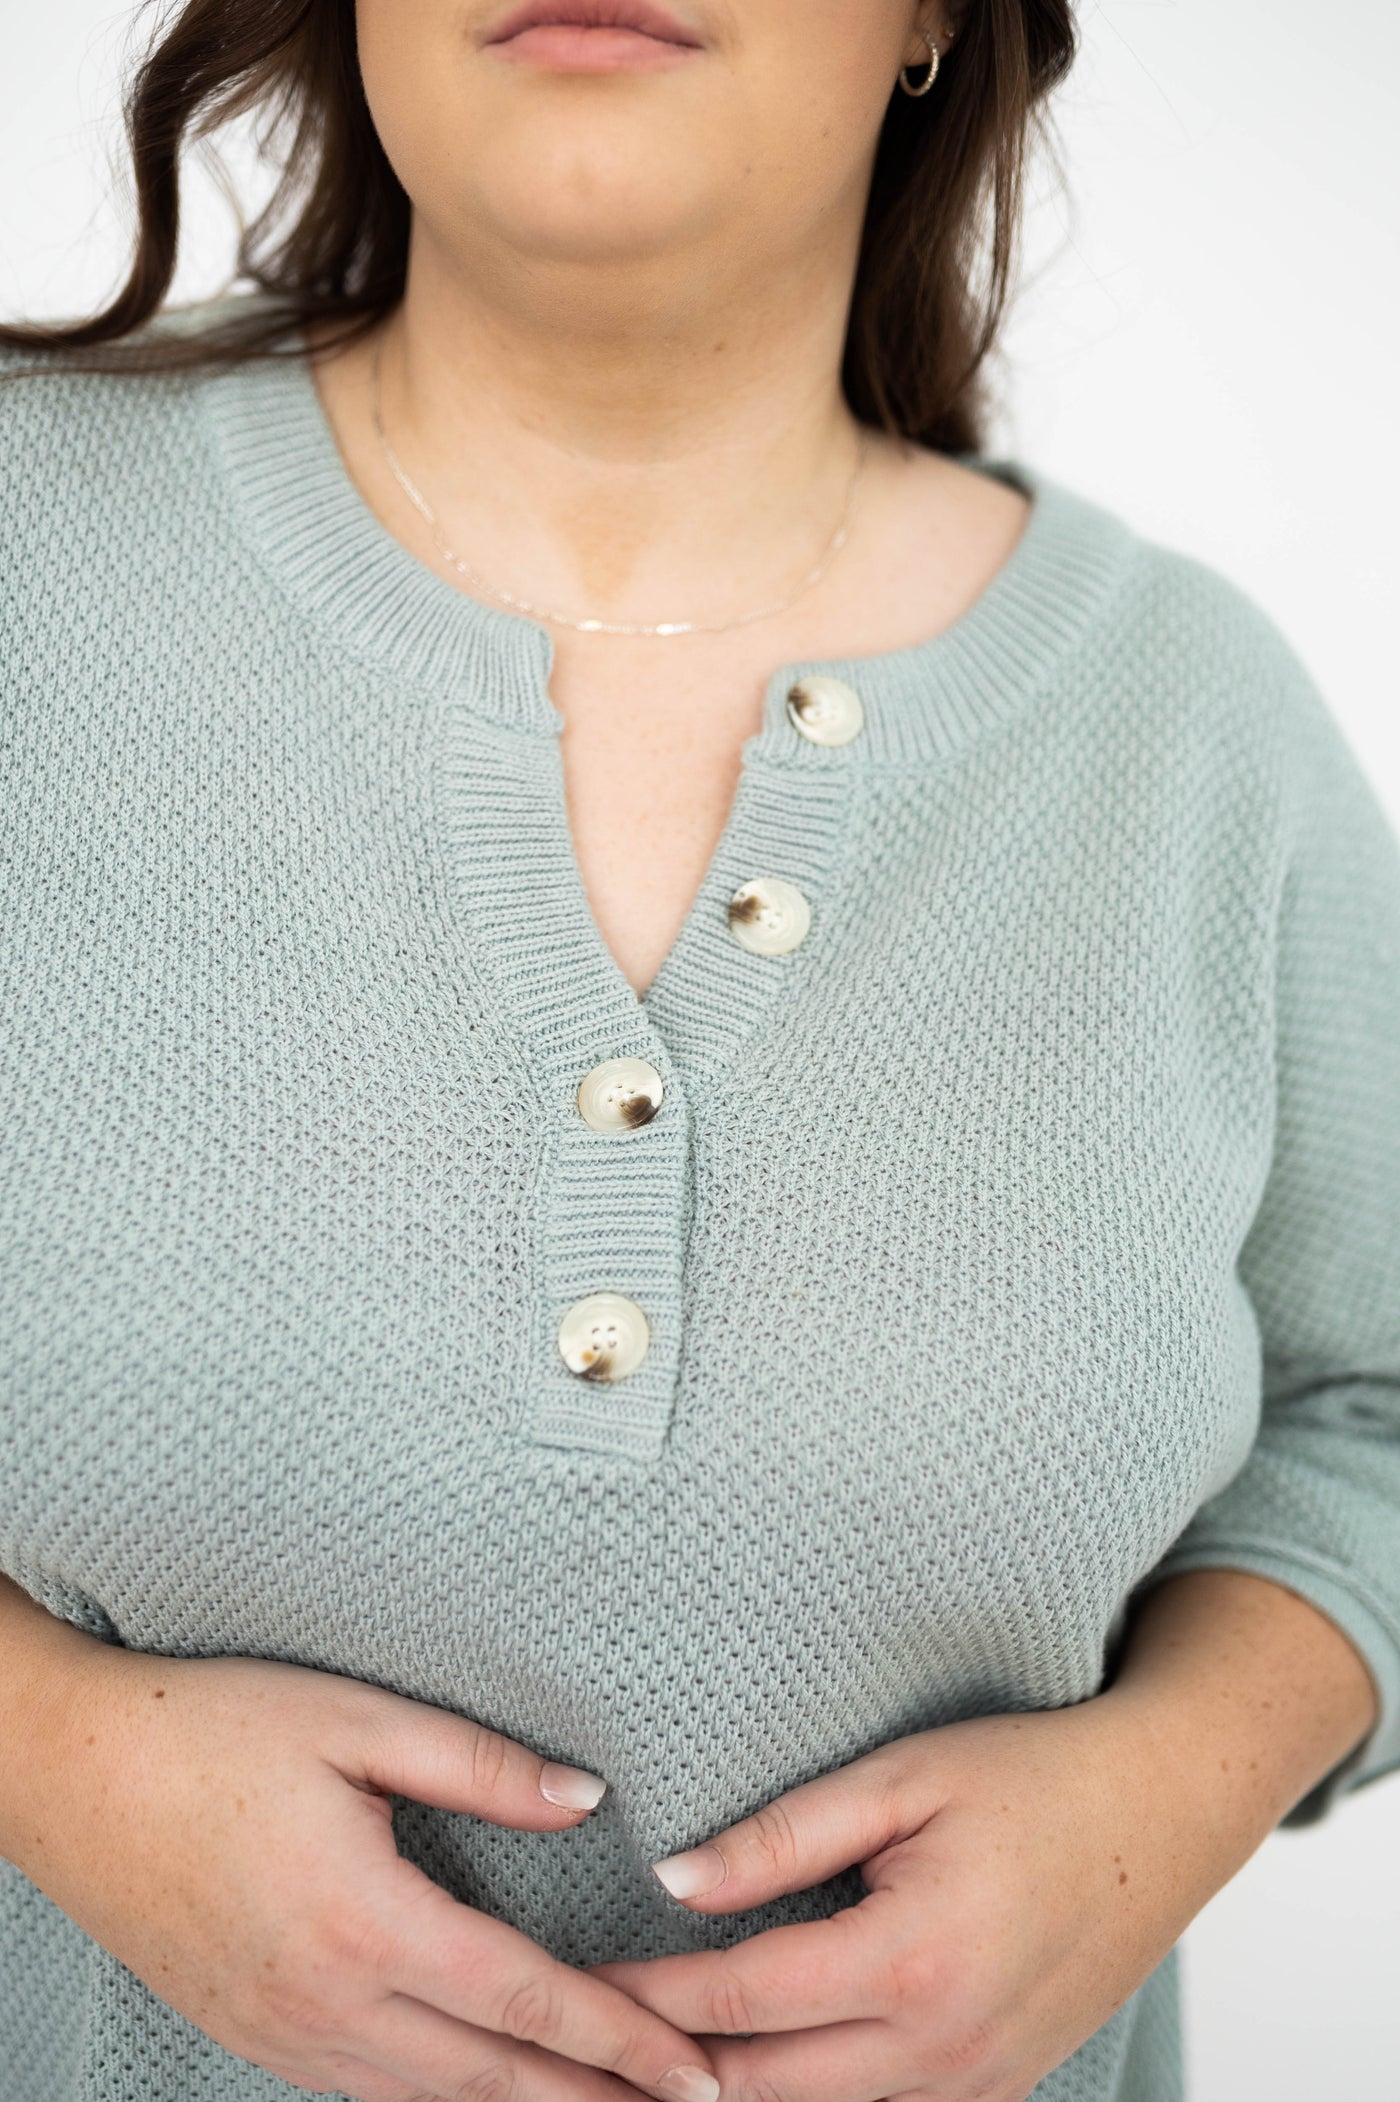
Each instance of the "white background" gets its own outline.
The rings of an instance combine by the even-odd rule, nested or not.
[[[1400,8],[1391,0],[1345,0],[1330,9],[1291,0],[1083,0],[1080,56],[1054,107],[1065,181],[1043,156],[1029,184],[1023,281],[998,367],[1001,402],[988,450],[1022,456],[1117,511],[1135,526],[1230,573],[1274,615],[1312,670],[1399,828],[1400,760],[1393,647],[1399,555],[1400,413],[1395,344],[1400,311]],[[1189,1929],[1184,1944],[1191,2102],[1400,2102],[1400,1776],[1346,1800],[1320,1830],[1275,1833]],[[126,250],[116,108],[123,60],[153,18],[150,9],[68,0],[20,9],[10,0],[0,92],[0,316],[57,316],[92,310],[116,285]],[[213,185],[195,171],[177,298],[218,289],[230,267],[232,222]]]

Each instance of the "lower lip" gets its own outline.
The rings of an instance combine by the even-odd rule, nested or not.
[[[631,29],[612,26],[600,27],[561,23],[535,26],[488,47],[506,59],[560,69],[584,72],[660,70],[670,68],[696,55],[698,47],[668,42]]]

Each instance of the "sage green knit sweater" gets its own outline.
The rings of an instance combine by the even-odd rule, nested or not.
[[[647,1866],[895,1736],[967,1717],[1084,1702],[1111,1678],[1134,1597],[1166,1574],[1216,1564],[1273,1577],[1330,1614],[1366,1657],[1383,1696],[1380,1726],[1283,1820],[1301,1826],[1400,1765],[1400,849],[1374,792],[1290,643],[1239,586],[1022,461],[968,456],[1035,499],[1023,539],[968,613],[926,643],[867,658],[774,664],[729,822],[676,944],[638,1002],[591,919],[566,820],[548,629],[463,595],[383,530],[347,477],[301,361],[190,379],[23,376],[0,384],[0,1566],[60,1616],[147,1653],[287,1658],[458,1711],[610,1781],[604,1804],[576,1831],[544,1836],[399,1802],[399,1845],[448,1889],[578,1963],[719,1945],[858,1901],[857,1871],[740,1916],[692,1916]],[[0,2093],[6,2102],[273,2102],[296,2091],[212,2043],[10,1868],[0,1864]],[[1042,2102],[1179,2102],[1177,1951],[1035,2092]],[[559,1327],[594,1292],[620,1293],[645,1319],[645,1354],[621,1379],[570,1369]],[[579,1111],[579,1080],[614,1057],[646,1060],[662,1084],[651,1119],[604,1130]],[[775,878],[801,892],[811,923],[795,947],[759,952],[733,893]],[[864,723],[841,743],[816,742],[787,697],[813,671],[854,690]]]

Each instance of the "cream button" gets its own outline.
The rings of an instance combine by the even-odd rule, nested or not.
[[[617,1381],[635,1371],[646,1355],[650,1339],[649,1326],[641,1307],[627,1296],[612,1292],[597,1292],[578,1300],[565,1313],[558,1328],[558,1347],[571,1372],[593,1381]]]
[[[779,878],[757,878],[737,888],[728,904],[729,929],[742,947],[758,955],[778,955],[796,948],[806,936],[810,926],[810,909],[807,899],[797,887]]]
[[[790,719],[798,730],[811,741],[823,746],[840,746],[852,741],[864,728],[864,709],[859,693],[846,682],[825,674],[811,674],[797,681],[787,692],[787,708]]]
[[[596,1131],[611,1132],[638,1127],[652,1120],[661,1104],[665,1088],[660,1074],[652,1064],[638,1057],[621,1057],[603,1061],[586,1073],[579,1084],[576,1096],[577,1106],[585,1121]]]

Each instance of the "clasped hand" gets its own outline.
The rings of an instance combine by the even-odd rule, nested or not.
[[[1183,1808],[1174,1768],[1138,1706],[1109,1692],[1070,1708],[978,1718],[907,1736],[792,1790],[699,1847],[659,1865],[663,1882],[697,1914],[736,1913],[859,1865],[867,1896],[828,1919],[765,1930],[729,1948],[594,1965],[590,1969],[702,2043],[728,2102],[1024,2102],[1038,2082],[1103,2024],[1167,1954],[1191,1918],[1238,1866]]]

